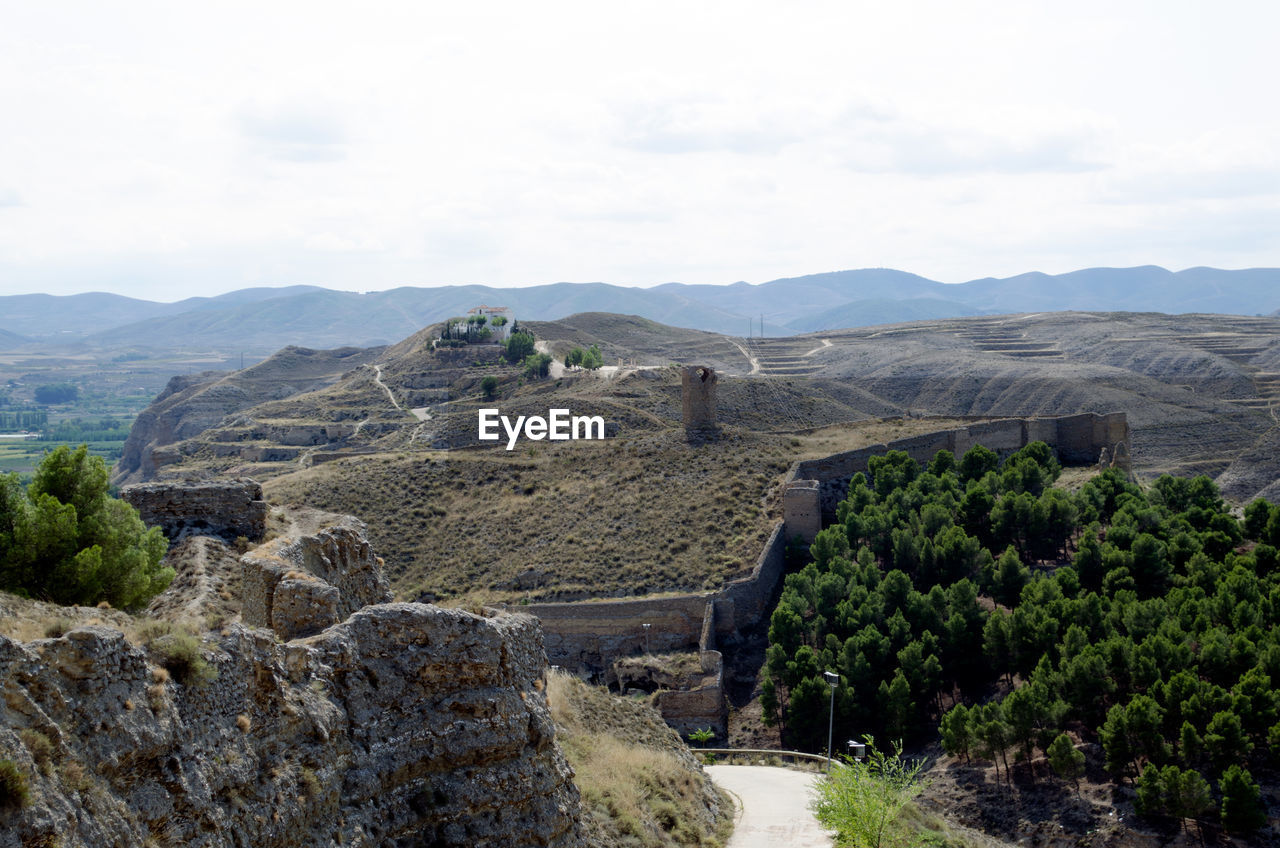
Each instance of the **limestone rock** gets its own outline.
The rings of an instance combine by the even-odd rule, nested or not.
[[[204,848],[245,845],[269,848],[324,845],[579,846],[578,795],[555,737],[542,686],[545,663],[538,624],[528,615],[485,617],[418,604],[368,606],[317,636],[282,644],[265,631],[232,624],[201,652],[218,676],[203,688],[157,676],[155,658],[110,627],[82,627],[60,637],[22,644],[0,636],[0,758],[12,759],[27,776],[32,798],[25,808],[1,813],[0,848],[39,844],[53,835],[64,848],[111,845],[180,844]],[[40,733],[51,741],[52,759],[42,769],[20,732]]]

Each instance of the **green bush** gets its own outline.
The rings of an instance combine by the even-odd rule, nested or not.
[[[159,566],[168,544],[158,528],[146,528],[133,506],[108,495],[108,472],[103,459],[89,454],[85,444],[74,450],[62,445],[44,456],[25,492],[16,474],[0,475],[0,589],[61,604],[95,605],[104,600],[116,608],[131,609],[140,607],[170,584],[174,570]]]
[[[901,758],[899,747],[890,755],[874,749],[874,739],[868,736],[866,740],[868,755],[863,762],[850,760],[835,769],[816,785],[817,794],[813,807],[818,820],[826,827],[837,831],[840,843],[876,848],[897,842],[900,813],[923,789],[918,776],[924,765],[924,760],[906,761]]]
[[[183,685],[195,687],[203,687],[217,678],[217,670],[206,661],[202,654],[202,644],[196,636],[188,633],[173,633],[158,638],[149,644],[149,648],[158,656],[160,665],[169,671],[175,681]]]
[[[30,798],[26,778],[13,761],[6,759],[0,761],[0,808],[8,808],[19,809],[25,806]]]

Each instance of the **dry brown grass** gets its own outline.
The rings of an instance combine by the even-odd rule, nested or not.
[[[713,786],[677,735],[651,709],[590,686],[563,672],[553,672],[548,679],[548,699],[557,727],[557,739],[574,769],[582,797],[585,830],[591,846],[630,846],[656,848],[677,845],[721,846],[727,838],[733,820],[733,803]]]
[[[681,430],[662,430],[595,442],[521,443],[514,451],[494,450],[393,454],[335,462],[267,482],[268,495],[278,502],[305,503],[332,511],[350,513],[365,521],[400,598],[413,598],[424,592],[465,602],[641,594],[708,589],[749,573],[778,514],[778,486],[793,456],[788,438],[729,431],[720,441],[690,446]]]

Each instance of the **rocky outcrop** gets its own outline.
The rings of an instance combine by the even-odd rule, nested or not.
[[[265,533],[267,509],[260,483],[247,479],[179,484],[155,483],[126,486],[121,491],[121,497],[137,509],[143,521],[149,526],[159,526],[168,538],[175,539],[185,531],[193,531],[203,535],[213,535],[231,539],[242,536],[255,541],[261,539]]]
[[[363,523],[348,516],[341,516],[334,523],[295,538],[273,540],[242,556],[242,618],[247,625],[271,628],[285,640],[318,632],[368,605],[390,602],[392,594],[382,571],[382,560],[374,555],[365,537]]]
[[[90,626],[25,645],[0,636],[0,759],[11,759],[26,777],[31,797],[21,809],[0,810],[0,848],[52,844],[69,848],[112,845],[254,846],[261,848],[326,845],[579,846],[577,791],[558,747],[543,691],[544,658],[538,624],[526,615],[487,617],[415,603],[366,607],[320,635],[283,644],[266,631],[232,624],[200,652],[218,676],[201,687],[195,674],[181,682],[157,667],[162,658],[130,643],[118,630]]]
[[[193,438],[211,428],[232,425],[252,429],[252,422],[236,420],[235,414],[268,401],[285,398],[333,383],[346,373],[377,358],[384,348],[344,348],[321,350],[288,346],[262,362],[240,371],[229,373],[215,372],[173,377],[164,390],[135,420],[119,460],[113,470],[113,482],[119,485],[153,480],[163,466],[181,461],[183,453],[172,445]],[[315,430],[324,431],[324,424],[307,433],[291,432],[292,444],[315,444]],[[349,430],[337,426],[331,439]]]

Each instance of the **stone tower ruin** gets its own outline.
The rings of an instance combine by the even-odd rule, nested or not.
[[[682,417],[687,432],[696,435],[714,434],[718,429],[716,418],[716,393],[717,375],[712,368],[705,366],[684,366],[682,374]]]

